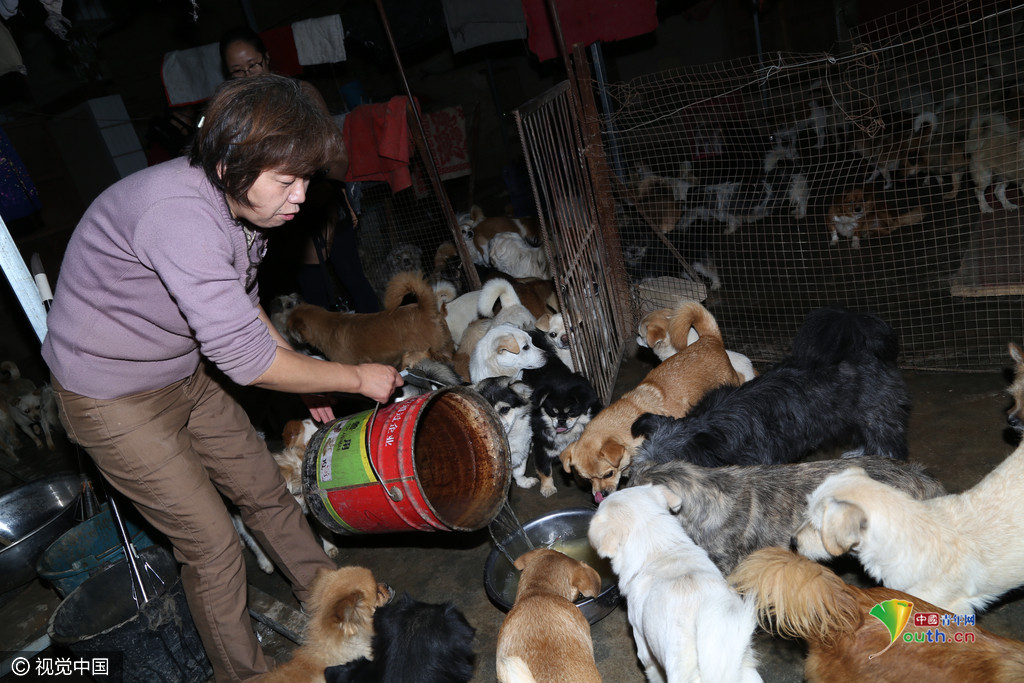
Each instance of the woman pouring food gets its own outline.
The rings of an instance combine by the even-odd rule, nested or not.
[[[89,207],[70,238],[59,275],[43,350],[59,400],[59,413],[70,438],[84,447],[109,483],[132,501],[146,519],[169,538],[182,568],[182,580],[191,612],[219,682],[251,679],[270,668],[253,632],[246,606],[246,577],[241,545],[221,495],[238,507],[245,522],[304,603],[317,569],[336,567],[317,542],[267,448],[241,407],[214,378],[219,373],[238,384],[294,393],[350,392],[383,402],[403,383],[395,368],[379,364],[339,365],[295,352],[270,323],[259,303],[256,276],[270,230],[285,230],[301,209],[309,179],[324,168],[335,153],[334,123],[294,80],[279,76],[265,75],[225,82],[212,97],[189,155],[137,172],[109,187]],[[334,416],[323,404],[310,412],[323,423]]]

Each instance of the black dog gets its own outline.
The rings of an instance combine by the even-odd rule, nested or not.
[[[524,370],[521,381],[530,388],[533,408],[531,416],[533,436],[531,450],[541,485],[540,491],[543,496],[549,496],[556,492],[552,476],[552,465],[565,447],[579,438],[586,426],[602,407],[600,398],[590,382],[581,374],[570,370],[558,356],[554,346],[545,334],[537,329],[529,332],[536,346],[544,351],[547,358],[545,365],[538,369]]]
[[[472,679],[475,661],[475,654],[472,646],[475,630],[453,603],[431,604],[418,601],[404,593],[388,604],[377,609],[373,618],[375,634],[372,641],[373,661],[362,658],[343,665],[328,667],[324,673],[326,683],[467,683]]]
[[[633,460],[633,467],[679,459],[705,466],[733,464],[777,464],[793,462],[822,447],[851,442],[859,451],[847,455],[876,455],[905,461],[908,451],[906,437],[910,401],[907,387],[895,363],[899,347],[896,332],[879,317],[835,307],[812,310],[794,339],[792,353],[778,365],[740,386],[721,387],[708,392],[685,417],[678,419],[650,414],[641,415],[632,426],[633,437],[647,437]]]

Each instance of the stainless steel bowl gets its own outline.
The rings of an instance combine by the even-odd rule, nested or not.
[[[609,614],[621,601],[616,582],[616,578],[606,560],[600,559],[588,544],[587,533],[595,508],[568,508],[553,512],[523,524],[523,530],[534,547],[552,547],[584,561],[594,567],[602,577],[602,589],[600,594],[593,598],[584,598],[575,602],[590,624],[596,623]],[[519,573],[508,558],[496,547],[488,554],[484,570],[484,585],[488,596],[495,605],[507,612],[513,607],[518,586]],[[513,557],[521,553],[512,552]]]
[[[0,496],[0,586],[0,592],[6,592],[27,583],[37,576],[36,565],[38,559],[53,541],[73,526],[76,504],[81,494],[80,480],[77,474],[64,471],[17,487]]]

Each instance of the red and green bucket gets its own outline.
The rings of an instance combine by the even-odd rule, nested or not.
[[[378,533],[417,530],[430,531],[441,530],[476,531],[491,522],[502,507],[510,480],[509,449],[502,427],[490,404],[471,388],[454,386],[335,420],[318,429],[307,446],[303,469],[304,492],[311,513],[328,528],[340,534]]]

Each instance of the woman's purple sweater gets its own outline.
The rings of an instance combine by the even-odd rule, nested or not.
[[[67,390],[97,399],[110,399],[160,388],[191,375],[204,355],[236,383],[248,385],[270,368],[277,347],[266,326],[259,320],[256,268],[266,247],[260,231],[248,249],[243,228],[231,215],[222,193],[209,183],[201,169],[191,168],[183,157],[135,173],[108,188],[91,204],[70,238],[56,285],[42,355],[56,379]]]

